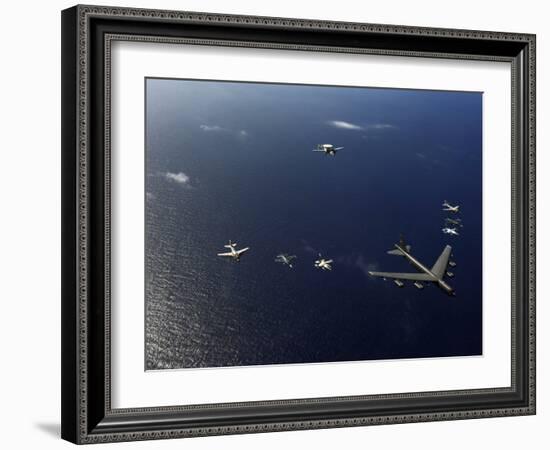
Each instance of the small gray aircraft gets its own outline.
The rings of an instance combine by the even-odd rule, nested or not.
[[[401,237],[400,242],[394,245],[395,249],[390,250],[386,253],[393,255],[402,256],[421,273],[404,273],[368,271],[371,276],[393,279],[394,283],[399,287],[405,286],[402,280],[409,280],[413,281],[414,286],[420,289],[424,288],[423,282],[429,282],[435,284],[449,295],[454,296],[456,291],[448,284],[444,280],[445,275],[452,277],[452,273],[447,271],[447,265],[455,266],[455,263],[449,261],[451,254],[451,246],[447,245],[442,252],[433,266],[429,268],[424,265],[410,254],[411,249],[410,245],[405,244],[403,237]]]
[[[326,155],[335,156],[337,152],[338,151],[344,148],[345,147],[335,147],[331,144],[318,144],[316,149],[313,149],[314,152],[322,152],[326,154]]]
[[[457,218],[458,219],[453,219],[448,217],[446,218],[445,219],[445,223],[449,225],[455,225],[453,226],[463,227],[461,219]]]
[[[275,261],[279,263],[281,263],[288,266],[289,268],[293,268],[292,260],[297,259],[297,255],[280,254],[276,256]]]
[[[233,243],[229,239],[229,243],[223,247],[230,249],[230,251],[223,253],[219,253],[216,255],[223,257],[230,257],[237,261],[239,261],[242,254],[250,249],[248,247],[238,250],[236,250],[237,243]]]

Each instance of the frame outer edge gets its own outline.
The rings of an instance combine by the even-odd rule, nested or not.
[[[61,154],[62,177],[61,210],[62,220],[61,239],[62,243],[61,292],[61,344],[61,437],[74,443],[78,443],[78,376],[77,363],[79,346],[77,340],[78,319],[77,302],[78,293],[77,280],[77,269],[78,265],[76,249],[77,237],[77,183],[76,166],[78,93],[77,82],[77,26],[78,8],[74,7],[61,12],[62,31],[61,57],[61,88],[62,96],[61,107]]]
[[[529,278],[528,282],[529,294],[528,302],[529,306],[528,320],[529,324],[529,410],[530,414],[536,414],[536,298],[536,35],[530,35],[528,47],[529,55],[529,77],[528,84],[529,88],[528,105],[528,142],[529,176],[528,188],[529,208],[528,238],[529,244]]]
[[[115,6],[103,6],[87,4],[79,4],[78,7],[83,13],[101,16],[111,16],[169,21],[180,23],[199,23],[244,25],[248,27],[290,29],[325,30],[371,32],[375,32],[384,34],[419,35],[475,39],[483,39],[516,42],[530,42],[535,34],[493,31],[417,26],[339,21],[320,19],[310,19],[269,16],[260,16],[223,13],[209,13],[193,11],[180,11],[161,9],[119,7]]]
[[[62,217],[63,230],[62,295],[62,378],[62,437],[76,443],[88,443],[198,436],[368,425],[375,424],[416,422],[535,414],[535,171],[535,35],[524,34],[372,24],[359,24],[348,22],[248,16],[80,5],[63,11],[62,68],[62,164],[63,168]],[[528,355],[524,355],[529,375],[528,392],[529,398],[525,406],[457,412],[431,413],[325,420],[310,422],[296,421],[246,426],[200,427],[189,429],[142,431],[102,434],[88,429],[87,369],[88,357],[87,320],[89,296],[88,288],[88,191],[90,181],[88,171],[89,135],[88,73],[89,57],[89,18],[100,17],[125,17],[143,20],[183,23],[244,25],[253,28],[298,29],[302,28],[325,30],[369,32],[436,37],[491,40],[524,43],[528,53],[527,88],[528,102],[523,119],[528,128],[528,138],[524,140],[528,169],[528,191],[525,196],[528,201],[528,277],[527,282],[529,298],[524,300],[528,305]]]

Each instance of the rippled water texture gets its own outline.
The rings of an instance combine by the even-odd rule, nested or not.
[[[146,309],[146,369],[187,368],[472,355],[482,354],[481,94],[383,89],[325,87],[148,79],[146,86]],[[458,292],[453,299],[431,285],[420,291],[410,284],[399,290],[392,282],[368,277],[367,270],[414,271],[403,259],[385,254],[403,233],[412,247],[413,254],[430,267],[446,244],[453,245],[456,276],[448,281]],[[460,204],[464,227],[457,238],[442,235],[444,199]],[[230,239],[251,249],[237,262],[216,256]],[[333,158],[310,151],[320,142],[346,147]],[[335,261],[332,272],[324,272],[312,266],[319,252]],[[299,256],[293,269],[274,262],[275,255],[285,252]]]

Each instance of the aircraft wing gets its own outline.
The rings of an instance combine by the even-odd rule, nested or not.
[[[448,244],[438,258],[431,270],[437,278],[442,278],[447,268],[452,248]]]
[[[334,150],[340,150],[344,148],[345,147],[336,147],[338,148],[334,148]]]
[[[250,249],[248,248],[250,247],[245,247],[247,248],[244,248],[240,250],[236,251],[237,255],[240,255]]]
[[[369,271],[369,274],[373,276],[387,278],[402,280],[421,281],[435,281],[435,278],[428,274],[424,273],[401,273],[383,272],[379,272]]]
[[[227,253],[219,253],[216,255],[221,256],[232,256],[234,255],[230,252],[225,252]]]
[[[325,150],[323,149],[314,149],[311,151],[316,152],[323,152],[324,154]]]

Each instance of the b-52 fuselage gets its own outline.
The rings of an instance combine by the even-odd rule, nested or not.
[[[393,279],[395,283],[398,287],[403,287],[404,283],[400,280],[411,280],[418,289],[422,289],[424,286],[421,282],[430,282],[435,284],[447,294],[452,296],[456,295],[454,289],[443,279],[445,275],[452,276],[446,271],[449,264],[449,260],[451,253],[451,246],[447,245],[442,252],[433,266],[430,269],[423,264],[410,253],[411,247],[407,245],[401,239],[400,243],[394,245],[395,248],[387,252],[390,254],[404,257],[412,265],[421,273],[405,273],[369,271],[369,274],[373,276]]]

